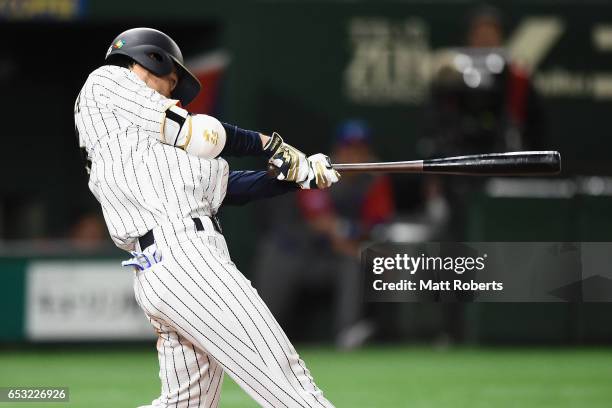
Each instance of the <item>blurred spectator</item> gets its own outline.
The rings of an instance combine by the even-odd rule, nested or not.
[[[529,73],[511,61],[504,47],[503,21],[500,12],[494,8],[486,6],[477,9],[470,14],[466,32],[466,47],[451,49],[441,53],[433,78],[429,105],[426,110],[426,128],[424,137],[419,141],[420,154],[426,157],[447,156],[501,151],[534,150],[543,148],[544,124],[541,102],[530,80]],[[424,186],[425,211],[436,215],[434,223],[450,221],[450,226],[440,238],[458,240],[462,239],[465,226],[463,220],[469,195],[480,191],[482,180],[453,179],[445,186],[446,179],[431,177],[426,179]],[[443,198],[448,204],[442,203]]]
[[[301,190],[291,198],[296,201],[291,207],[297,208],[297,212],[289,213],[271,229],[258,250],[255,281],[257,289],[281,324],[294,316],[297,294],[305,287],[317,288],[332,287],[334,293],[336,342],[340,348],[347,349],[358,347],[373,333],[373,325],[364,318],[361,290],[360,246],[369,236],[371,230],[375,225],[387,222],[394,216],[395,206],[391,183],[388,177],[368,174],[345,174],[340,183],[329,190]],[[374,157],[370,144],[370,130],[364,122],[352,120],[344,123],[339,127],[334,142],[332,161],[340,163],[371,161]]]
[[[437,157],[494,152],[524,150],[535,150],[543,148],[544,124],[541,103],[532,83],[528,72],[512,62],[504,46],[504,31],[502,15],[497,9],[485,6],[475,10],[469,15],[464,46],[442,52],[432,80],[430,102],[426,114],[426,133],[419,143],[421,154],[426,157]],[[429,217],[429,221],[440,234],[434,239],[444,241],[462,241],[467,239],[467,217],[475,196],[482,190],[484,179],[459,177],[427,177],[424,181],[424,192],[425,212]],[[464,339],[464,304],[443,305],[443,321],[438,340],[459,342]],[[455,301],[469,301],[471,296],[452,295]]]
[[[530,73],[509,59],[507,65],[507,74],[505,88],[505,112],[510,132],[517,133],[506,137],[519,139],[517,140],[507,140],[508,147],[517,149],[534,150],[542,148],[544,132],[543,114],[540,99],[531,81]],[[477,48],[499,48],[503,50],[505,40],[504,35],[503,20],[500,12],[492,7],[485,6],[476,10],[471,16],[468,26],[466,42],[468,47]]]
[[[490,48],[501,47],[503,44],[503,27],[501,15],[494,7],[484,6],[472,12],[469,19],[466,40],[467,46],[472,47],[485,47]]]
[[[71,245],[78,249],[88,251],[109,248],[112,244],[108,236],[107,230],[104,221],[101,216],[96,213],[86,213],[79,218],[71,227],[68,235]]]
[[[510,60],[504,45],[503,23],[499,11],[490,7],[482,7],[472,13],[468,23],[465,47],[454,48],[441,53],[432,81],[430,104],[427,110],[427,136],[419,143],[425,155],[471,154],[489,152],[493,150],[535,150],[542,148],[544,131],[543,115],[540,100],[533,86],[528,72]]]
[[[311,191],[303,190],[298,192],[298,205],[305,220],[312,230],[328,239],[336,253],[348,256],[359,256],[359,244],[367,238],[372,227],[390,220],[395,208],[390,180],[387,176],[375,176],[365,173],[349,174],[342,175],[342,183],[330,190],[319,190]],[[353,163],[374,161],[374,157],[371,150],[369,130],[363,121],[346,121],[338,130],[332,154],[332,161],[338,163]]]

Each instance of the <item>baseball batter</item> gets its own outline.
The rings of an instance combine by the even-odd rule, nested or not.
[[[331,407],[286,336],[250,283],[232,263],[216,214],[222,204],[242,204],[256,199],[270,197],[299,189],[327,188],[340,179],[326,155],[319,154],[308,157],[274,134],[270,137],[221,122],[211,116],[189,113],[177,104],[187,105],[200,91],[200,83],[184,66],[181,52],[175,42],[162,32],[148,28],[135,28],[120,34],[109,47],[104,65],[89,75],[75,103],[75,120],[79,143],[87,161],[90,189],[100,203],[109,232],[117,246],[130,252],[131,258],[123,263],[135,269],[134,288],[136,299],[158,334],[157,346],[162,394],[147,407],[217,407],[219,402],[223,374],[227,373],[256,401],[263,407]],[[230,171],[223,156],[261,156],[278,169],[276,178],[270,178],[265,171]]]

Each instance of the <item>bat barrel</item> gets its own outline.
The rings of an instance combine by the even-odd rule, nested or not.
[[[427,160],[423,161],[423,172],[428,173],[474,175],[541,175],[558,174],[561,169],[561,161],[560,154],[555,151],[527,151],[525,152],[518,152],[498,153],[464,156]]]
[[[522,152],[494,153],[425,160],[393,162],[367,163],[333,164],[334,169],[344,173],[354,172],[387,173],[430,173],[441,174],[478,175],[525,176],[530,175],[547,175],[558,174],[561,169],[561,161],[560,154],[555,151],[524,151]]]

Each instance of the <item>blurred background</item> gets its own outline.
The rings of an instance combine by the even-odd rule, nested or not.
[[[565,165],[561,177],[543,179],[428,177],[404,175],[347,177],[330,192],[303,192],[244,207],[223,208],[220,216],[233,259],[258,290],[294,342],[316,344],[305,352],[312,360],[341,406],[403,406],[404,396],[384,402],[354,392],[370,366],[392,377],[403,375],[404,363],[432,381],[410,390],[419,406],[460,406],[451,403],[471,390],[475,406],[508,403],[509,394],[533,395],[520,405],[610,406],[612,395],[596,382],[612,380],[609,346],[612,341],[612,304],[363,303],[360,290],[359,252],[368,242],[477,241],[612,241],[612,140],[609,127],[612,104],[612,3],[594,0],[473,2],[460,0],[380,1],[287,1],[279,0],[208,2],[189,0],[171,3],[154,0],[0,0],[0,82],[4,95],[0,111],[4,113],[0,169],[0,386],[22,369],[24,382],[36,384],[40,360],[60,368],[74,364],[82,370],[105,363],[79,354],[52,360],[81,343],[116,350],[106,362],[137,362],[147,367],[143,390],[156,390],[153,333],[132,297],[130,272],[118,266],[124,255],[111,244],[98,206],[89,191],[74,132],[72,105],[89,72],[101,65],[110,41],[127,27],[150,26],[168,33],[180,45],[188,65],[203,82],[203,92],[187,109],[264,133],[275,131],[306,153],[326,152],[337,162],[410,159],[511,150],[559,150]],[[486,394],[476,393],[476,384],[504,370],[511,380],[533,370],[533,383],[566,372],[547,392],[510,384],[499,393],[501,378]],[[438,372],[476,366],[475,382],[436,397],[425,394],[434,389]],[[334,382],[339,374],[325,365],[328,360],[349,371],[356,382]],[[259,169],[264,164],[255,160],[229,160],[233,169]],[[378,384],[378,394],[405,396],[388,383]],[[227,406],[250,406],[236,390]],[[117,393],[116,406],[126,406],[126,395]],[[333,350],[359,350],[353,354],[336,354]],[[456,350],[441,357],[433,350]]]

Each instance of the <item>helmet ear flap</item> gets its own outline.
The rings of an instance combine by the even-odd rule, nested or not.
[[[157,70],[153,70],[154,73],[159,76],[164,76],[169,74],[175,69],[173,59],[170,58],[167,53],[163,52],[153,51],[147,54],[148,59],[155,61],[153,62],[159,67]]]
[[[163,60],[163,56],[158,53],[154,52],[150,53],[147,55],[152,59],[153,59],[158,62],[162,62]]]
[[[173,59],[168,56],[167,53],[160,50],[155,47],[144,47],[139,53],[132,56],[135,61],[153,73],[158,76],[164,76],[170,74],[173,70],[175,68]]]

